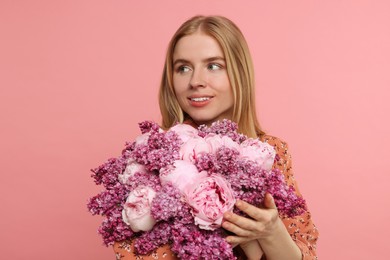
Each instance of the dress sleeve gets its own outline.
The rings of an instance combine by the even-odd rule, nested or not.
[[[114,246],[113,247],[115,253],[116,259],[117,260],[157,260],[155,259],[162,260],[175,260],[179,259],[176,256],[171,250],[169,245],[165,245],[157,249],[149,255],[138,255],[135,253],[133,243],[130,242],[132,241],[122,241],[120,242],[115,242]]]
[[[309,210],[302,214],[293,218],[281,217],[283,222],[292,238],[300,249],[302,253],[302,260],[317,260],[316,251],[316,244],[319,234],[317,229],[312,220]],[[280,159],[275,161],[273,168],[278,169],[285,177],[287,184],[293,187],[298,195],[302,196],[298,188],[297,183],[294,177],[292,169],[291,156],[289,152],[287,143],[275,137],[265,135],[261,139],[274,147],[279,158]]]

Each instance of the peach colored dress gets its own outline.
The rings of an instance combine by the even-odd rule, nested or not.
[[[302,260],[313,260],[317,259],[316,252],[316,244],[319,234],[316,227],[312,221],[310,212],[308,211],[303,214],[292,218],[281,218],[286,227],[290,235],[302,252]],[[289,152],[287,143],[275,137],[267,135],[265,135],[260,138],[263,142],[267,142],[275,148],[276,152],[279,156],[280,160],[274,163],[273,167],[279,169],[284,174],[287,184],[294,187],[298,195],[301,195],[298,188],[297,183],[294,177],[291,164],[291,156]],[[132,260],[137,259],[141,260],[162,259],[167,260],[178,259],[170,249],[169,244],[159,248],[150,255],[146,256],[137,255],[134,253],[134,249],[130,241],[122,241],[114,244],[114,250],[117,260]],[[244,256],[240,256],[240,259],[245,258]]]

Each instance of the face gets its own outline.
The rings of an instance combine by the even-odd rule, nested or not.
[[[204,124],[210,125],[214,121],[225,119],[232,119],[233,105],[233,95],[231,85],[227,74],[225,57],[221,48],[216,40],[210,36],[197,32],[197,33],[181,38],[176,45],[173,55],[173,80],[174,90],[181,108],[199,125]]]

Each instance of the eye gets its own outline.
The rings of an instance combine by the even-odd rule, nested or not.
[[[189,66],[185,65],[180,65],[182,66],[178,66],[176,70],[178,73],[185,73],[190,71],[191,69]]]
[[[210,70],[218,70],[222,68],[223,67],[219,64],[215,63],[210,63],[212,64],[209,64],[207,68]]]

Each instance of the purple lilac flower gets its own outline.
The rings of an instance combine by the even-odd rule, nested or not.
[[[266,190],[264,189],[265,181],[267,177],[266,171],[262,170],[258,165],[250,161],[239,161],[237,164],[239,165],[238,170],[233,174],[228,175],[227,178],[236,194],[236,198],[247,202],[256,206],[258,206],[263,202]],[[234,212],[239,212],[236,208]]]
[[[238,170],[239,165],[238,164],[238,157],[239,153],[237,150],[224,147],[222,147],[217,150],[215,157],[216,155],[216,160],[218,163],[216,167],[218,169],[218,173],[225,175],[234,175]]]
[[[200,259],[202,248],[202,242],[204,241],[204,237],[200,229],[194,224],[182,225],[172,225],[172,236],[173,242],[171,247],[172,251],[176,253],[180,259],[187,259],[191,260]]]
[[[178,189],[173,186],[169,183],[164,186],[160,192],[158,192],[153,200],[151,209],[151,213],[153,217],[156,221],[162,221],[160,220],[166,221],[171,220],[175,218],[179,220],[189,223],[193,223],[193,217],[190,212],[191,210],[190,206],[184,202],[183,196]]]
[[[111,189],[112,188],[117,184],[118,180],[118,175],[122,173],[125,169],[126,168],[127,160],[124,156],[121,156],[117,158],[112,158],[106,161],[105,163],[100,166],[96,168],[91,170],[93,173],[90,177],[94,178],[96,184],[98,185],[103,184],[107,189]]]
[[[103,237],[103,241],[106,246],[109,246],[114,244],[114,242],[119,241],[127,240],[131,238],[133,234],[133,232],[128,225],[123,222],[122,220],[122,216],[120,211],[116,212],[112,212],[113,214],[104,220],[101,226],[99,227],[98,232]]]
[[[122,210],[123,205],[129,193],[129,189],[124,185],[117,183],[111,190],[106,190],[95,196],[90,199],[87,206],[90,212],[94,215],[103,215],[107,216],[113,211]]]
[[[141,131],[142,134],[144,134],[148,132],[159,132],[160,128],[159,125],[152,121],[144,121],[140,123],[139,122],[139,127]]]
[[[147,144],[136,145],[131,153],[131,157],[135,159],[139,163],[143,164],[148,171],[158,170],[168,165],[172,165],[174,161],[179,159],[180,155],[179,153],[180,147],[182,142],[179,137],[175,132],[159,132],[151,131],[148,139]]]
[[[236,259],[233,254],[232,248],[230,244],[226,242],[226,241],[222,232],[220,228],[214,232],[207,232],[207,234],[204,241],[202,246],[204,249],[201,253],[201,259]]]
[[[219,170],[218,163],[217,159],[215,155],[208,153],[204,153],[206,154],[201,154],[196,160],[195,165],[200,173],[202,171],[207,171],[209,174],[213,173],[217,173]]]
[[[217,134],[221,136],[227,136],[231,138],[234,142],[241,143],[247,139],[245,135],[238,133],[238,126],[235,122],[225,119],[224,120],[215,122],[212,123],[210,127],[203,125],[199,126],[198,131],[199,129],[199,136],[204,137],[209,133],[213,133]]]
[[[130,191],[134,190],[137,187],[142,185],[143,186],[147,186],[153,188],[156,192],[160,190],[161,188],[161,184],[159,178],[156,174],[137,172],[135,174],[129,177],[127,181],[127,185]]]
[[[176,253],[180,259],[188,259],[192,260],[199,259],[236,259],[233,254],[231,246],[225,241],[223,237],[222,230],[220,229],[214,231],[202,230],[192,223],[188,225],[174,225],[172,229],[172,236],[173,242],[171,247],[172,251]]]
[[[283,175],[277,170],[273,170],[267,180],[265,189],[274,197],[275,203],[278,209],[280,214],[289,217],[293,217],[301,214],[307,210],[306,202],[303,198],[296,195],[295,190],[292,186],[287,186],[284,179]]]
[[[171,231],[171,224],[166,222],[161,222],[156,224],[152,230],[148,232],[144,232],[140,237],[137,237],[136,242],[135,240],[134,246],[136,253],[140,254],[145,255],[151,252],[161,246],[169,243],[171,236],[172,236]]]

